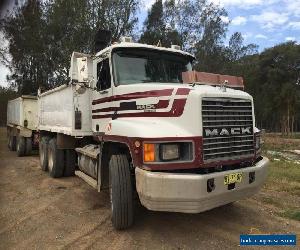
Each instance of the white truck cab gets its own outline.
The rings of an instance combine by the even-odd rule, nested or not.
[[[208,79],[201,82],[184,82],[185,74],[195,74],[192,70],[193,56],[175,47],[167,48],[129,42],[121,42],[106,47],[92,56],[74,52],[71,60],[70,83],[39,95],[39,103],[40,158],[42,169],[49,172],[52,177],[69,176],[75,174],[99,191],[108,189],[111,195],[112,221],[115,228],[123,229],[132,225],[134,218],[134,197],[136,193],[142,205],[151,210],[176,212],[197,213],[251,196],[259,190],[265,180],[268,159],[260,156],[260,142],[259,131],[255,126],[254,110],[252,97],[244,91],[224,86],[210,85]]]

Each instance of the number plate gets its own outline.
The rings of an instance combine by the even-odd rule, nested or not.
[[[242,180],[242,173],[232,173],[234,174],[229,174],[224,176],[224,185],[226,185],[238,182],[240,183]]]

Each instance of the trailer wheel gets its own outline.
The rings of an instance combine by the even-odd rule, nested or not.
[[[30,155],[32,150],[32,138],[30,137],[26,138],[25,139],[25,147],[26,145],[25,150],[25,155]]]
[[[127,159],[126,155],[120,155],[112,155],[109,165],[109,175],[110,185],[109,183],[111,205],[112,215],[112,222],[113,226],[117,229],[125,229],[129,227],[133,224],[133,218],[134,214],[133,207],[133,192],[132,188],[131,177],[128,159]]]
[[[12,151],[12,144],[11,146],[12,142],[12,136],[8,135],[7,138],[7,144],[8,142],[7,146],[8,144],[8,149]]]
[[[50,176],[54,178],[58,178],[63,176],[64,158],[64,154],[63,150],[59,149],[57,149],[56,139],[54,138],[53,138],[49,141],[48,148],[48,168]]]
[[[65,159],[64,176],[66,177],[73,176],[75,173],[76,155],[76,153],[74,149],[66,149],[65,152]]]
[[[25,138],[22,136],[18,136],[17,139],[17,156],[21,157],[25,155],[25,146],[26,148],[25,142]]]
[[[16,151],[16,136],[8,136],[8,147],[10,150],[11,151]]]
[[[41,168],[43,171],[47,171],[48,169],[48,146],[49,138],[47,137],[41,137],[41,139],[39,143],[39,150],[40,164]]]

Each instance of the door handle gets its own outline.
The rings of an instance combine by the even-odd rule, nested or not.
[[[103,90],[103,91],[98,92],[101,94],[107,94],[109,92],[107,90]]]

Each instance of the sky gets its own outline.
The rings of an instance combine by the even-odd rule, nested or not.
[[[229,22],[229,28],[227,36],[227,42],[232,33],[237,31],[241,32],[243,36],[245,44],[252,43],[259,45],[259,51],[283,42],[290,41],[295,41],[300,44],[300,0],[207,0],[226,9],[228,13],[228,17],[222,17],[223,22]],[[147,12],[155,0],[145,0],[139,14],[139,23],[142,24],[143,20],[147,15]],[[0,85],[7,87],[6,76],[10,72],[2,65],[0,65]],[[0,33],[0,38],[1,44],[4,43]]]

